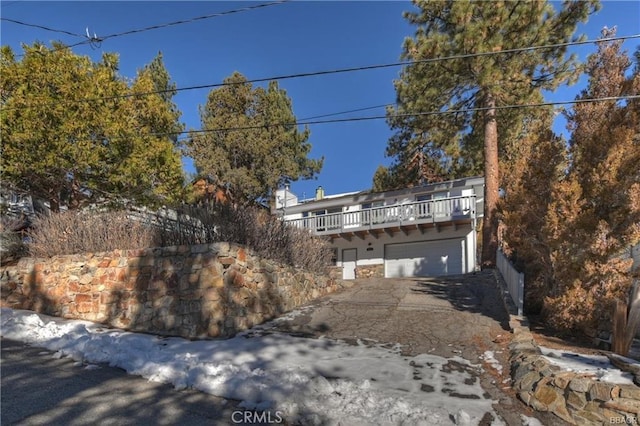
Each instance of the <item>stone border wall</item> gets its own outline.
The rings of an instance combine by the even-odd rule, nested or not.
[[[179,246],[137,250],[117,250],[110,252],[55,257],[46,259],[23,258],[15,265],[0,268],[1,305],[17,309],[25,309],[60,317],[93,321],[131,330],[187,337],[228,337],[319,297],[339,289],[341,281],[335,277],[335,271],[329,271],[329,275],[313,274],[258,257],[245,247],[227,243],[217,243],[189,246]]]
[[[640,412],[640,387],[633,385],[618,385],[604,382],[586,374],[564,371],[548,362],[542,355],[529,331],[522,329],[516,332],[509,347],[511,354],[511,371],[513,387],[520,399],[535,410],[551,412],[571,424],[584,425],[637,424]]]
[[[521,400],[535,410],[552,413],[570,424],[590,426],[595,425],[626,424],[638,424],[640,420],[640,387],[633,385],[620,385],[603,382],[592,376],[563,370],[551,364],[544,358],[529,329],[526,318],[515,315],[513,303],[509,304],[510,298],[505,292],[505,284],[497,271],[496,280],[503,293],[503,300],[510,315],[509,322],[513,337],[509,345],[512,386]]]
[[[356,278],[384,278],[384,264],[379,264],[375,265],[360,265],[356,266]]]

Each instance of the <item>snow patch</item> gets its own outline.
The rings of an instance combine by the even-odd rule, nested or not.
[[[592,375],[599,380],[616,384],[634,384],[632,374],[620,370],[611,364],[610,360],[605,355],[591,355],[581,354],[565,350],[552,349],[541,346],[539,347],[545,359],[554,365],[558,366],[564,370],[579,373],[586,373]]]
[[[543,426],[543,424],[537,419],[532,417],[524,416],[526,415],[521,415],[522,422],[522,426]]]
[[[385,347],[369,341],[352,344],[337,340],[303,338],[277,333],[263,335],[246,333],[231,339],[191,341],[180,338],[165,338],[104,328],[85,321],[65,320],[4,308],[0,312],[1,333],[3,337],[30,343],[56,352],[54,356],[71,358],[92,368],[97,364],[106,363],[153,381],[171,383],[178,389],[193,388],[221,397],[240,400],[243,408],[259,410],[273,409],[282,411],[286,417],[300,419],[305,424],[361,424],[450,425],[453,419],[459,425],[476,425],[488,411],[495,418],[494,425],[503,425],[491,407],[495,401],[487,399],[479,383],[481,367],[459,356],[445,358],[429,354],[421,354],[414,357],[402,357],[399,346]]]
[[[495,355],[493,351],[486,351],[479,357],[487,363],[493,368],[500,374],[502,374],[503,369],[502,365],[495,357]]]

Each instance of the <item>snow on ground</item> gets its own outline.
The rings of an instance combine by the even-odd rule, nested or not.
[[[543,426],[543,425],[540,421],[535,418],[526,416],[525,415],[521,415],[522,422],[522,426]]]
[[[486,351],[479,357],[487,363],[499,373],[497,374],[502,374],[502,372],[503,368],[501,364],[495,357],[495,353],[492,351]]]
[[[354,346],[338,340],[301,338],[279,333],[264,333],[270,326],[260,327],[231,339],[191,341],[180,338],[168,338],[104,328],[91,322],[56,318],[25,311],[2,308],[0,314],[1,336],[56,351],[56,356],[68,356],[85,365],[107,363],[153,381],[171,383],[178,389],[190,387],[218,396],[242,401],[241,406],[248,409],[282,411],[285,418],[296,418],[305,424],[367,424],[450,425],[453,421],[461,426],[477,424],[487,411],[495,418],[494,425],[503,425],[490,405],[495,401],[486,398],[477,378],[482,368],[460,357],[447,358],[426,354],[410,357],[402,356],[398,346],[391,348],[359,342]],[[298,311],[279,321],[294,318]]]
[[[592,375],[602,381],[618,384],[634,384],[633,379],[633,375],[622,371],[613,366],[608,358],[603,355],[591,355],[581,354],[565,350],[552,349],[540,346],[540,349],[545,358],[552,364],[557,366],[567,371],[572,371],[578,373],[587,373]]]

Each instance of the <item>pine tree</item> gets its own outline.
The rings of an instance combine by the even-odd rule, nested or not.
[[[310,179],[321,170],[323,160],[308,159],[312,144],[308,142],[310,131],[305,128],[302,132],[298,130],[290,99],[276,82],[271,82],[266,89],[253,87],[242,74],[236,72],[225,80],[225,86],[210,91],[206,104],[200,107],[203,133],[193,133],[187,144],[187,153],[193,159],[199,175],[212,177],[219,184],[229,186],[236,199],[248,201],[268,200],[279,186],[300,179]]]
[[[387,167],[380,165],[376,170],[375,174],[374,172],[372,191],[375,192],[381,192],[385,191],[394,187],[393,183],[389,180],[392,178]]]
[[[174,204],[181,200],[183,196],[182,188],[184,180],[180,147],[177,141],[177,136],[183,129],[183,125],[179,122],[180,112],[172,101],[173,94],[167,92],[157,93],[173,86],[159,56],[149,65],[140,70],[128,90],[133,96],[129,97],[120,112],[127,115],[120,119],[127,120],[129,130],[137,129],[136,133],[129,136],[126,141],[113,141],[114,145],[126,146],[126,154],[116,165],[116,173],[112,173],[110,181],[113,185],[112,193],[130,194],[138,201],[149,205]],[[157,76],[161,77],[160,83]]]
[[[482,267],[494,267],[497,244],[497,228],[496,211],[499,198],[499,162],[498,129],[507,129],[505,136],[517,133],[526,111],[505,113],[495,108],[506,105],[525,104],[539,98],[541,90],[552,90],[575,75],[575,59],[564,59],[566,48],[562,47],[483,56],[459,57],[463,55],[498,51],[524,47],[556,44],[570,41],[577,24],[586,20],[589,13],[597,8],[597,1],[572,1],[563,3],[562,9],[556,12],[549,2],[513,2],[505,1],[483,2],[449,0],[445,1],[413,1],[419,11],[404,14],[409,22],[417,27],[415,37],[405,39],[402,59],[416,61],[435,58],[458,57],[455,59],[416,63],[406,67],[395,84],[398,106],[388,112],[388,123],[396,133],[389,142],[386,154],[396,157],[398,165],[411,158],[411,153],[421,149],[431,157],[437,173],[451,177],[483,170],[485,178],[485,207],[483,225]],[[478,112],[423,115],[401,115],[409,113],[454,110],[465,110],[470,108],[482,108]],[[481,157],[483,161],[482,167],[477,162]],[[510,141],[503,139],[503,145]]]
[[[181,155],[168,137],[149,136],[151,132],[167,130],[160,123],[164,120],[174,125],[175,114],[167,111],[169,105],[157,96],[130,97],[131,91],[146,92],[155,90],[150,77],[139,78],[131,88],[118,74],[118,56],[110,53],[104,54],[101,61],[94,63],[88,57],[77,55],[60,43],[54,43],[50,49],[37,43],[32,46],[23,46],[25,54],[18,62],[9,47],[2,47],[0,63],[2,102],[0,121],[2,136],[2,154],[0,158],[0,176],[3,183],[11,184],[35,197],[49,201],[52,210],[57,211],[62,204],[74,209],[98,200],[128,199],[146,203],[166,202],[179,196],[182,184]]]
[[[615,299],[625,300],[630,286],[630,262],[619,258],[624,250],[640,241],[640,168],[640,118],[637,99],[626,102],[604,101],[577,104],[567,116],[571,133],[568,157],[571,161],[566,178],[557,187],[549,210],[546,229],[553,262],[553,286],[545,303],[546,315],[554,325],[567,329],[593,327],[609,319]],[[638,66],[628,78],[626,74],[631,64],[629,57],[621,49],[621,41],[604,41],[598,43],[598,51],[589,57],[587,64],[589,84],[577,99],[621,96],[640,93],[640,75]],[[609,37],[615,33],[605,30],[602,36]]]
[[[175,82],[172,82],[171,78],[164,64],[162,52],[159,52],[156,57],[139,72],[139,76],[143,74],[148,74],[153,82],[152,91],[158,92],[158,96],[165,102],[165,110],[163,120],[156,124],[150,122],[150,126],[155,129],[156,133],[168,134],[177,146],[178,135],[184,130],[184,126],[179,120],[182,114],[179,110],[177,106],[173,101],[173,97],[177,94]]]
[[[552,269],[551,254],[545,232],[548,210],[553,199],[552,192],[564,175],[567,166],[565,140],[551,132],[552,111],[545,109],[539,111],[538,117],[527,121],[524,126],[522,135],[504,156],[501,165],[504,195],[499,206],[504,227],[502,238],[505,251],[517,268],[525,273],[525,304],[528,313],[540,313],[544,299],[552,288]]]

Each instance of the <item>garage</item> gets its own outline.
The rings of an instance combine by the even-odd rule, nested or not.
[[[464,273],[464,239],[455,239],[392,244],[385,245],[385,277],[389,278],[404,277],[431,276],[456,275]]]

